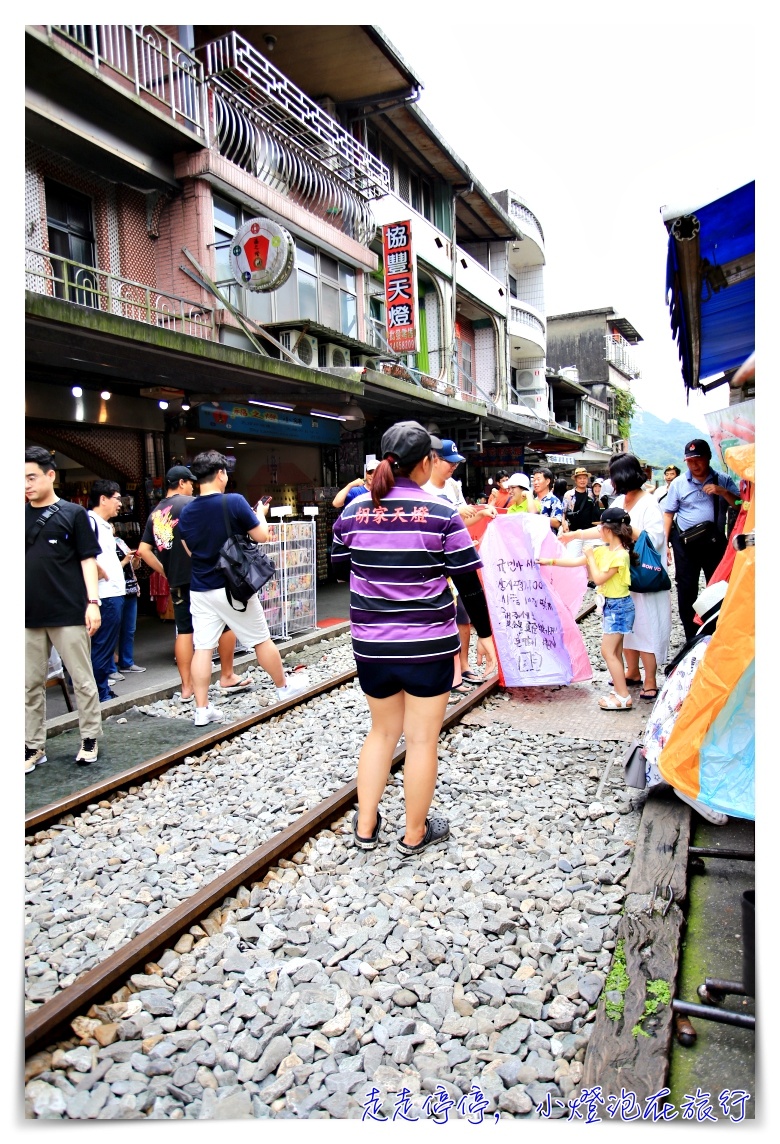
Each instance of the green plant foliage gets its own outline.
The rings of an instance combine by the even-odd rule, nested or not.
[[[663,979],[656,979],[646,982],[646,999],[642,1015],[639,1021],[631,1030],[634,1037],[640,1035],[648,1037],[651,1035],[642,1028],[642,1023],[647,1017],[656,1013],[661,1005],[670,1004],[671,1000],[671,988],[668,982]]]
[[[614,404],[618,430],[621,438],[628,439],[631,433],[631,423],[637,404],[636,400],[630,391],[617,388],[614,392]]]
[[[624,1007],[624,998],[629,982],[624,947],[624,942],[621,938],[616,944],[613,962],[604,985],[604,993],[615,992],[620,992],[622,999],[618,1003],[605,998],[605,1012],[610,1019],[617,1020],[622,1016]]]

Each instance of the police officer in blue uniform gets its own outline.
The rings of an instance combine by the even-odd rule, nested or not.
[[[694,602],[699,594],[699,576],[704,571],[705,582],[710,579],[725,552],[726,544],[726,517],[728,508],[733,506],[739,494],[738,486],[729,475],[716,473],[711,466],[711,448],[704,439],[694,439],[686,444],[684,453],[687,469],[670,484],[663,506],[666,538],[673,548],[679,612],[687,640],[693,638],[697,630],[694,620]]]

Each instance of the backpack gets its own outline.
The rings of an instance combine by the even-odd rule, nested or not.
[[[222,493],[222,505],[228,537],[221,547],[216,567],[224,575],[226,596],[230,604],[235,610],[244,611],[249,600],[262,589],[266,582],[272,578],[276,570],[273,562],[255,541],[245,534],[236,534],[232,530],[227,510],[226,496]],[[244,608],[237,608],[234,599],[244,604]]]

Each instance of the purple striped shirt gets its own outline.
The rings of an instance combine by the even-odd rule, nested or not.
[[[332,559],[334,566],[351,559],[350,606],[354,655],[360,659],[400,659],[418,662],[436,661],[456,655],[460,648],[453,595],[446,577],[482,567],[482,563],[458,512],[445,501],[426,492],[408,478],[400,478],[377,508],[368,496],[349,503],[334,525]]]

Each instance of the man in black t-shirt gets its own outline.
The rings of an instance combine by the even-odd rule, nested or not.
[[[90,657],[90,638],[101,625],[96,556],[101,551],[84,508],[58,498],[53,488],[57,469],[47,449],[35,446],[25,450],[25,531],[26,537],[25,590],[25,774],[45,761],[45,692],[48,658],[54,645],[72,678],[77,701],[82,744],[75,761],[83,766],[97,760],[97,738],[102,734],[100,705]]]
[[[310,686],[306,674],[287,680],[279,652],[272,642],[258,594],[251,596],[242,610],[236,609],[226,593],[224,576],[217,566],[220,550],[230,534],[245,534],[260,545],[268,540],[269,531],[265,518],[266,505],[262,505],[263,519],[259,519],[243,496],[233,493],[224,495],[228,483],[227,458],[212,449],[200,454],[192,461],[192,470],[200,485],[200,496],[185,506],[179,524],[182,539],[192,558],[191,599],[195,648],[192,666],[192,678],[196,697],[195,726],[222,721],[222,713],[208,704],[208,686],[212,651],[226,627],[231,628],[246,646],[254,646],[258,664],[271,676],[281,702],[293,698]]]
[[[587,530],[600,520],[601,510],[592,491],[589,487],[589,474],[585,467],[577,467],[573,474],[574,488],[565,493],[563,500],[565,531]],[[569,543],[568,550],[574,556],[580,556],[583,542],[576,540]]]
[[[137,553],[150,568],[166,577],[171,591],[176,629],[174,652],[181,679],[181,697],[183,701],[190,701],[195,697],[190,670],[194,651],[192,619],[190,609],[191,558],[182,544],[178,523],[182,510],[192,500],[194,476],[185,465],[175,465],[166,473],[166,496],[150,513]],[[239,677],[234,673],[233,664],[236,640],[234,632],[226,628],[218,642],[221,672],[218,686],[227,693],[250,689],[252,682],[249,676]]]

